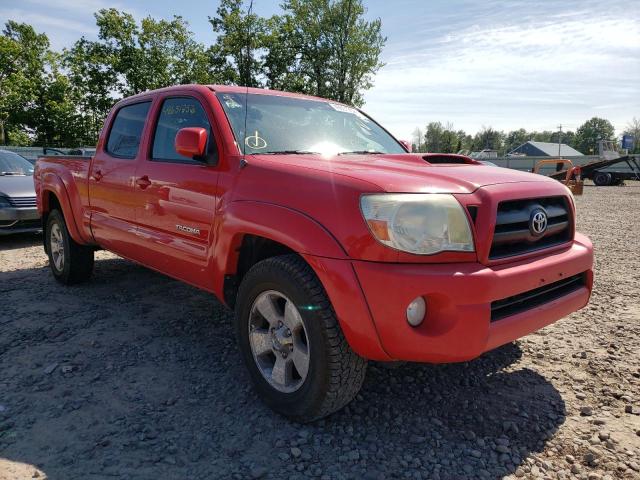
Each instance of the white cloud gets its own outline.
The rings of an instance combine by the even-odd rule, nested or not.
[[[94,11],[108,6],[108,3],[101,0],[55,0],[55,5],[52,5],[52,2],[47,0],[25,0],[26,3],[48,7],[55,6],[55,10],[69,10],[77,12],[78,11]]]
[[[31,24],[37,31],[48,30],[53,27],[61,34],[68,32],[72,34],[77,38],[79,34],[92,34],[98,31],[93,22],[89,23],[62,16],[59,17],[27,10],[13,8],[11,9],[0,9],[0,19],[13,20],[24,23]]]
[[[428,22],[422,26],[423,31],[416,31],[406,26],[411,35],[402,40],[390,36],[385,60],[387,64],[375,78],[375,87],[366,94],[366,109],[388,126],[399,136],[406,138],[414,128],[433,120],[452,121],[456,127],[473,132],[485,125],[506,129],[522,127],[552,129],[560,122],[577,126],[595,114],[610,119],[619,130],[632,117],[640,112],[640,14],[637,10],[634,15],[614,15],[592,10],[571,10],[575,5],[567,5],[567,11],[554,15],[531,16],[528,11],[547,11],[555,9],[547,2],[543,10],[532,4],[524,9],[501,9],[499,15],[489,7],[485,16],[470,16],[466,23],[460,17],[447,30]],[[441,34],[432,36],[433,29]]]
[[[63,10],[77,14],[93,13],[104,8],[116,8],[121,10],[130,11],[126,3],[116,2],[105,0],[55,0],[55,6],[51,0],[23,0],[27,3],[48,8],[55,7],[55,11]]]
[[[408,138],[414,128],[435,120],[453,122],[456,127],[475,133],[483,124],[506,130],[513,128],[552,129],[560,122],[573,129],[594,115],[609,118],[620,131],[633,116],[640,117],[640,9],[637,0],[536,0],[516,1],[486,0],[394,0],[392,10],[387,2],[365,0],[371,18],[382,17],[383,31],[389,39],[382,55],[386,65],[374,79],[375,87],[365,94],[365,109],[401,138]],[[22,0],[0,5],[0,24],[9,18],[30,23],[39,31],[46,31],[55,49],[69,46],[82,35],[93,37],[97,33],[93,12],[111,6],[133,13],[137,20],[149,14],[166,18],[179,12],[192,23],[201,41],[212,42],[212,33],[199,7],[180,11],[179,4],[162,2],[133,2],[126,0]],[[276,2],[257,2],[265,15],[276,13]],[[144,5],[144,13],[136,12],[133,6]],[[209,5],[207,13],[213,13],[214,7]]]
[[[107,0],[56,0],[54,6],[50,0],[23,0],[20,7],[4,8],[0,6],[0,24],[8,20],[13,20],[30,24],[39,32],[43,32],[47,34],[53,49],[60,50],[65,47],[69,47],[82,36],[93,38],[97,35],[98,29],[95,22],[94,13],[103,8],[115,8],[133,14],[136,19],[144,18],[135,9],[126,4]]]

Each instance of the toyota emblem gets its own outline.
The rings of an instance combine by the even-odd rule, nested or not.
[[[543,234],[546,230],[548,225],[548,220],[546,212],[541,209],[536,209],[532,211],[529,222],[529,229],[531,233],[535,236],[539,236]]]

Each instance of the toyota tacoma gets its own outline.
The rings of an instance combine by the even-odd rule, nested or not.
[[[587,305],[593,284],[593,249],[589,239],[575,231],[576,208],[569,190],[557,181],[538,175],[484,165],[463,155],[414,154],[361,110],[325,99],[275,91],[229,86],[184,85],[143,93],[117,102],[107,119],[92,157],[49,156],[37,160],[34,183],[44,230],[44,244],[53,276],[64,285],[84,281],[91,275],[95,250],[104,249],[212,293],[235,312],[235,328],[239,349],[259,396],[274,410],[298,421],[310,421],[333,413],[351,401],[362,386],[368,360],[442,363],[467,361],[558,320]]]

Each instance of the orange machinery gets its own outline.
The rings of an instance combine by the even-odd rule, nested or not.
[[[568,187],[574,195],[582,195],[583,192],[584,182],[581,177],[581,167],[577,166],[574,166],[570,159],[545,159],[537,162],[532,173],[538,173],[541,167],[546,164],[557,164],[561,163],[566,165],[566,174],[564,179],[560,178],[557,178],[557,174],[553,176]]]

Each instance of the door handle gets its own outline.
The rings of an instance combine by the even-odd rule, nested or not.
[[[141,189],[145,189],[150,186],[152,182],[149,179],[147,175],[140,177],[136,182],[136,183]]]
[[[103,177],[101,170],[98,170],[93,173],[93,177],[96,182],[100,181]]]

